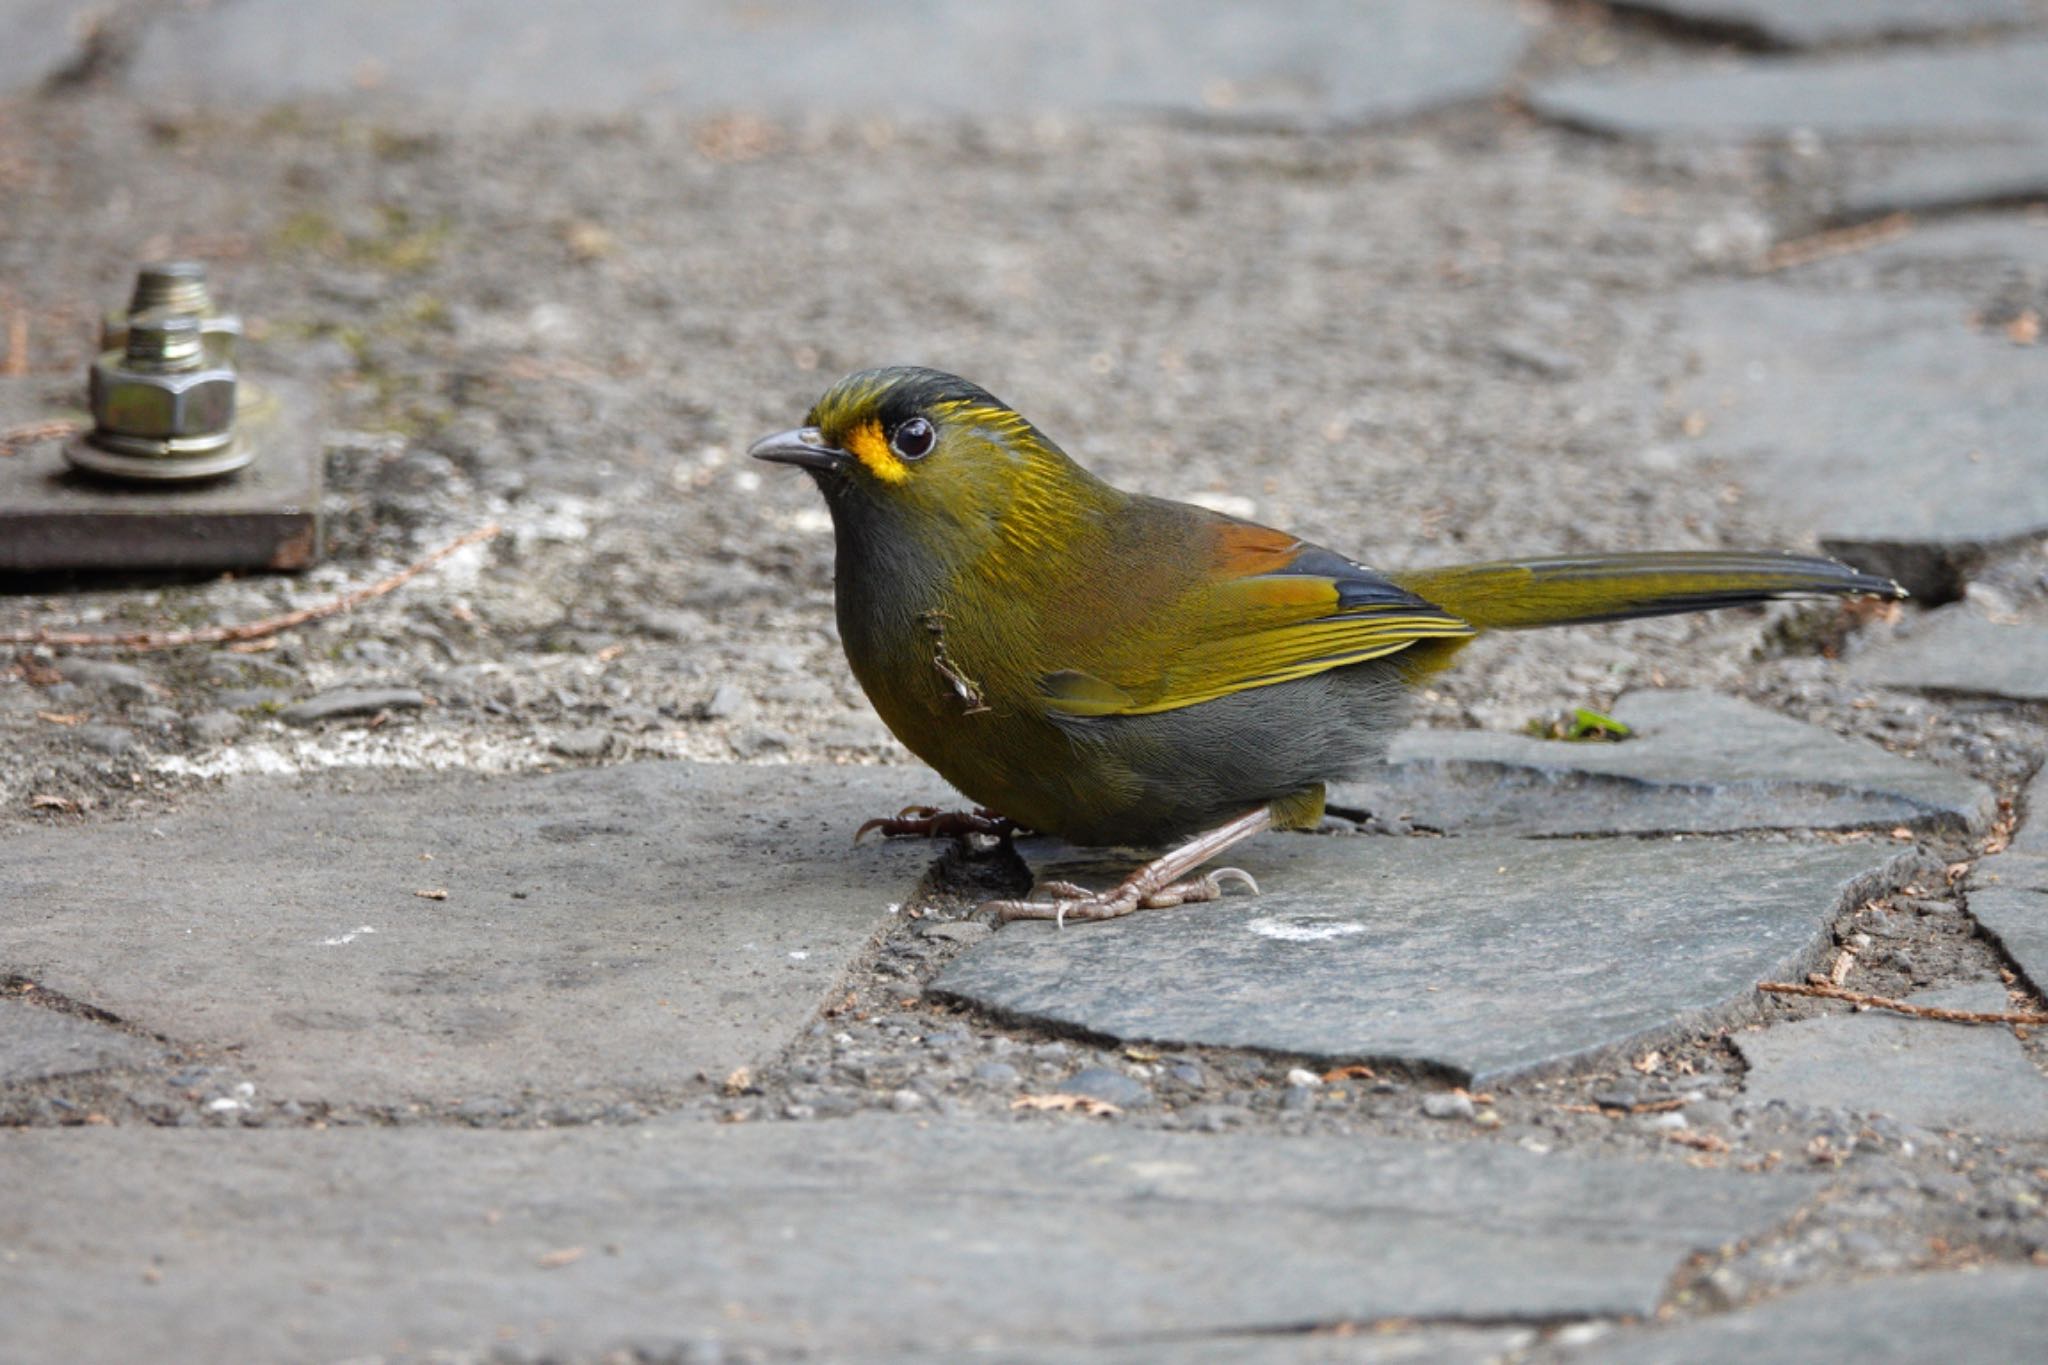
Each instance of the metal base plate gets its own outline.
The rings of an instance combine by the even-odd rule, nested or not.
[[[128,569],[303,569],[316,560],[321,548],[319,506],[323,469],[323,413],[301,386],[263,383],[242,404],[234,455],[251,458],[245,467],[194,482],[120,483],[70,466],[61,443],[52,441],[0,456],[0,573]],[[66,387],[47,380],[0,380],[0,428],[81,414],[52,405]]]

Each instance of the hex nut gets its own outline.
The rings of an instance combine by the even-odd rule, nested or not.
[[[104,352],[92,366],[89,383],[90,406],[98,433],[163,441],[231,434],[236,410],[237,372],[229,366],[209,365],[177,372],[155,373],[132,369],[121,351]]]

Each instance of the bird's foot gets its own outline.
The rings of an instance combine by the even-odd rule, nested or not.
[[[879,831],[884,838],[927,837],[931,838],[962,837],[979,834],[1006,839],[1020,830],[1016,823],[985,808],[978,808],[974,811],[944,811],[932,806],[913,805],[905,807],[896,816],[872,819],[862,824],[855,833],[853,842],[857,843],[870,831]]]
[[[1255,896],[1260,894],[1256,881],[1242,869],[1231,867],[1219,868],[1200,876],[1173,881],[1155,874],[1155,865],[1146,865],[1113,889],[1097,892],[1066,881],[1046,881],[1037,888],[1050,894],[1051,900],[995,901],[984,903],[981,910],[994,912],[1000,921],[1051,919],[1061,927],[1069,917],[1078,921],[1109,920],[1147,909],[1158,909],[1222,899],[1225,881],[1238,880]]]

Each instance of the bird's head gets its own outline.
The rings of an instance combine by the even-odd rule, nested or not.
[[[799,466],[813,474],[842,528],[851,519],[956,527],[980,532],[997,525],[1016,498],[1051,484],[1094,482],[1018,413],[973,383],[944,372],[914,367],[893,367],[856,372],[835,384],[815,403],[802,427],[766,437],[749,449],[755,458]]]

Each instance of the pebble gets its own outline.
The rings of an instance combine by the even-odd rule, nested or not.
[[[146,697],[156,690],[143,670],[135,666],[114,661],[80,657],[56,659],[52,666],[66,681],[102,691],[116,698],[134,700]]]
[[[1475,1114],[1475,1107],[1469,1095],[1458,1091],[1433,1092],[1423,1097],[1421,1104],[1422,1112],[1431,1119],[1472,1119]]]
[[[1280,1109],[1285,1112],[1300,1112],[1313,1108],[1315,1101],[1315,1092],[1312,1087],[1300,1085],[1290,1085],[1283,1093],[1280,1102]]]
[[[967,945],[971,945],[989,937],[994,932],[989,925],[977,921],[962,920],[958,921],[927,921],[920,926],[918,931],[922,937]]]
[[[913,1090],[899,1089],[890,1094],[890,1108],[896,1112],[901,1113],[913,1112],[924,1107],[927,1101],[924,1096]]]
[[[246,709],[285,705],[290,701],[291,693],[283,689],[270,687],[227,688],[216,694],[215,699],[220,707],[237,711]]]
[[[609,752],[613,744],[613,734],[603,727],[586,727],[561,732],[550,741],[550,750],[557,755],[572,758],[601,758]]]
[[[1674,1111],[1640,1116],[1638,1121],[1640,1127],[1647,1131],[1658,1132],[1676,1131],[1685,1129],[1689,1126],[1687,1118],[1683,1113]]]
[[[1153,1096],[1149,1087],[1123,1073],[1107,1067],[1088,1067],[1076,1073],[1059,1087],[1063,1092],[1091,1097],[1128,1109],[1144,1107],[1152,1102]]]
[[[1286,1083],[1289,1087],[1296,1088],[1314,1089],[1322,1085],[1321,1078],[1315,1073],[1298,1067],[1287,1072]]]
[[[187,734],[194,741],[206,743],[224,743],[233,739],[240,734],[244,726],[243,719],[231,711],[215,709],[203,712],[188,719],[185,723]]]
[[[426,704],[424,694],[411,688],[362,689],[356,688],[340,688],[323,692],[285,707],[280,714],[286,722],[295,725],[310,725],[329,719],[362,715],[374,715],[385,711],[418,709]]]
[[[1171,1065],[1167,1074],[1180,1083],[1190,1088],[1199,1090],[1206,1087],[1207,1079],[1206,1074],[1200,1066],[1191,1062],[1182,1062]]]
[[[1003,1062],[984,1062],[976,1065],[971,1074],[975,1082],[993,1089],[1011,1089],[1021,1083],[1021,1076],[1015,1067]]]
[[[794,745],[794,737],[784,731],[759,727],[753,727],[732,735],[728,742],[736,755],[744,759],[757,757],[766,752],[787,750]]]
[[[73,732],[75,740],[84,747],[111,756],[122,756],[136,748],[136,740],[133,732],[123,727],[103,725],[82,725]]]
[[[634,619],[644,633],[658,639],[687,642],[704,639],[711,633],[707,619],[700,612],[657,608],[646,608],[635,614]]]
[[[719,684],[708,699],[698,707],[697,714],[701,719],[720,720],[736,718],[752,710],[752,700],[744,690],[732,683]]]
[[[1590,1097],[1593,1103],[1603,1108],[1626,1110],[1632,1109],[1638,1101],[1637,1092],[1625,1087],[1594,1092]]]

